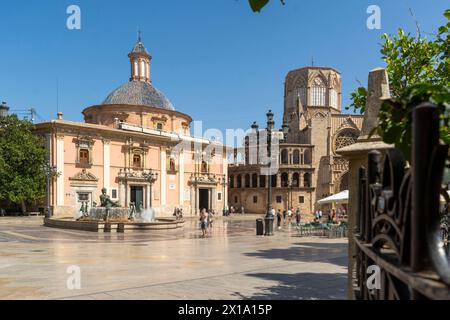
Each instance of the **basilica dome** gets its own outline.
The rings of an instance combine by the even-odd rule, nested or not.
[[[124,84],[115,90],[103,101],[102,105],[138,105],[147,106],[170,110],[175,110],[171,102],[166,98],[162,92],[153,87],[151,83],[142,81],[131,81]]]

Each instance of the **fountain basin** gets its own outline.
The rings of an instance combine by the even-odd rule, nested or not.
[[[44,225],[48,227],[68,229],[97,232],[116,232],[139,231],[166,230],[182,228],[184,225],[184,220],[177,220],[174,218],[157,218],[152,222],[126,221],[117,221],[111,220],[107,222],[100,220],[87,220],[85,221],[81,220],[77,221],[71,218],[44,218]]]
[[[89,220],[87,221],[94,220],[104,220],[105,216],[108,211],[108,221],[112,221],[123,222],[127,221],[130,215],[131,211],[131,209],[127,208],[113,207],[109,208],[101,207],[94,207],[89,210],[89,215],[90,216],[81,218],[81,220]]]

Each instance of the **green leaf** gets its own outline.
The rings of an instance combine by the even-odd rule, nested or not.
[[[444,14],[445,17],[450,20],[450,9],[447,9]]]
[[[254,13],[255,12],[260,12],[260,10],[270,1],[268,0],[249,0],[249,2],[250,6]]]

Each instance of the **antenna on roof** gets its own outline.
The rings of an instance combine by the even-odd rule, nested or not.
[[[311,65],[313,68],[314,66],[314,56],[312,56]]]

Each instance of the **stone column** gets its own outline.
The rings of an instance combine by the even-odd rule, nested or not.
[[[228,178],[228,160],[226,154],[227,153],[225,153],[222,160],[223,172],[225,176],[223,177],[225,178],[224,183],[226,183],[225,187],[222,186],[223,193],[222,198],[222,199],[224,202],[224,206],[228,206],[228,189],[229,185]],[[259,188],[259,183],[258,186]]]
[[[184,177],[185,172],[184,163],[184,153],[182,149],[179,154],[179,206],[182,207],[183,207],[184,203],[184,190],[185,186]]]
[[[193,215],[195,214],[195,190],[193,186],[191,184],[190,189],[190,214]]]
[[[150,191],[151,187],[150,186],[150,182],[146,187],[146,208],[150,208],[150,202],[151,204],[150,198],[151,200],[152,195]]]
[[[210,199],[211,203],[210,207],[217,213],[218,212],[217,207],[217,202],[216,187],[215,189],[214,187],[210,189]]]
[[[356,143],[352,145],[337,150],[337,153],[346,157],[349,161],[349,190],[348,213],[349,226],[348,235],[349,242],[348,251],[348,299],[354,299],[352,281],[356,254],[354,238],[354,229],[356,225],[356,218],[359,213],[358,208],[359,167],[366,166],[368,153],[372,150],[383,150],[394,147],[383,142],[380,137],[375,135],[369,138],[369,134],[378,124],[378,114],[382,103],[382,99],[390,97],[389,84],[388,76],[386,70],[381,68],[373,69],[369,74],[368,89],[368,94],[361,134]]]
[[[64,155],[64,140],[65,136],[61,133],[57,133],[56,138],[57,139],[56,144],[56,169],[59,174],[56,181],[57,196],[56,203],[57,206],[64,206],[64,160],[65,162]]]
[[[108,194],[111,195],[110,188],[110,140],[103,139],[103,187],[107,189]]]
[[[128,207],[127,203],[126,202],[126,186],[124,181],[121,181],[119,184],[119,201],[121,206],[124,207]]]
[[[160,195],[161,201],[160,199],[161,206],[161,210],[164,210],[164,206],[166,205],[166,177],[167,173],[166,166],[166,148],[167,147],[163,146],[160,149],[160,171],[161,169],[160,178]]]

